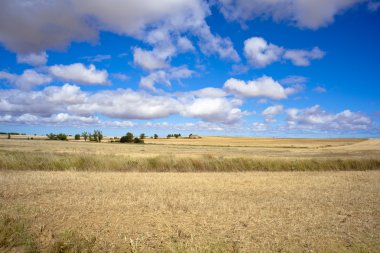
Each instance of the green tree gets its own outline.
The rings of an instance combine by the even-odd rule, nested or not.
[[[51,133],[46,135],[47,136],[49,140],[56,140],[57,138],[57,136],[55,134]]]
[[[87,141],[88,136],[89,138],[89,133],[85,131],[86,132],[84,132],[81,134],[85,141]]]
[[[102,142],[100,141],[104,138],[103,137],[102,131],[98,130],[94,130],[93,136],[95,140],[95,141],[100,142]]]
[[[80,134],[76,134],[75,136],[75,140],[80,140]]]
[[[145,139],[145,133],[141,133],[140,135],[140,139]]]
[[[154,134],[154,139],[157,139],[158,137],[158,135],[156,134]]]
[[[127,142],[133,142],[134,135],[132,134],[134,133],[128,132],[126,135]]]

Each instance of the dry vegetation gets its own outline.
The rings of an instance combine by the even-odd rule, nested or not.
[[[146,145],[110,143],[94,143],[79,141],[46,141],[43,137],[27,140],[25,136],[19,136],[9,140],[0,137],[0,252],[274,252],[380,252],[380,141],[376,139],[292,139],[205,137],[201,139],[146,139]],[[184,172],[189,173],[155,173],[163,171]]]
[[[91,250],[97,252],[150,252],[154,251],[175,252],[255,252],[260,251],[293,252],[380,252],[380,183],[380,172],[295,172],[207,173],[152,173],[78,172],[26,172],[4,171],[0,173],[0,193],[1,217],[23,227],[22,233],[11,233],[11,242],[0,238],[2,250],[6,251],[15,245],[20,249],[36,249],[40,251],[57,252],[62,247],[68,250],[78,247],[80,251]]]

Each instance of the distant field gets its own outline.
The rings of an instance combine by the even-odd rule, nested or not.
[[[380,252],[380,171],[354,172],[290,172],[214,173],[176,173],[32,172],[1,171],[0,177],[0,251],[25,252],[24,249],[47,252],[141,252]]]
[[[329,170],[367,170],[380,169],[380,139],[286,139],[240,138],[205,137],[201,139],[161,139],[155,140],[147,139],[145,144],[126,144],[105,142],[101,143],[77,141],[52,141],[41,139],[28,140],[24,138],[0,139],[0,169],[17,170],[57,170],[122,171],[177,171],[181,172],[212,171],[273,171],[296,170],[302,171]],[[200,146],[201,142],[209,144]],[[228,146],[230,142],[236,144]]]
[[[48,141],[42,136],[16,136],[9,140],[0,135],[0,252],[347,252],[380,252],[380,139],[299,139],[204,137],[200,139],[146,139],[146,144],[124,144],[107,142],[99,143],[79,141]]]

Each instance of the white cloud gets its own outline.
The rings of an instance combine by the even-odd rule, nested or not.
[[[207,55],[213,54],[217,54],[223,59],[229,59],[233,61],[240,61],[240,57],[234,48],[232,42],[229,38],[222,38],[216,34],[216,36],[212,34],[209,27],[204,23],[202,26],[196,29],[196,33],[199,37],[199,45],[202,52]]]
[[[268,107],[262,112],[262,115],[267,116],[272,116],[280,114],[283,110],[285,108],[281,105],[276,105]]]
[[[8,115],[0,116],[0,123],[17,124],[38,125],[63,126],[91,127],[97,126],[101,127],[120,128],[133,127],[137,125],[130,121],[106,120],[101,120],[97,117],[93,116],[87,116],[89,117],[72,115],[67,113],[60,113],[51,115],[46,117],[33,115],[28,113],[17,116]]]
[[[327,92],[327,89],[321,86],[318,86],[314,88],[313,91],[320,93],[324,93]]]
[[[311,107],[303,109],[297,109],[293,108],[286,110],[287,116],[287,127],[290,129],[317,130],[365,130],[369,129],[372,125],[371,119],[364,114],[347,110],[334,114],[329,113],[323,110],[319,105],[316,105]]]
[[[282,58],[286,59],[291,60],[294,65],[299,66],[308,66],[310,65],[310,61],[316,59],[321,59],[325,56],[325,52],[324,52],[317,47],[314,47],[311,51],[301,50],[287,50]]]
[[[259,78],[248,82],[247,82],[233,78],[227,80],[224,85],[224,89],[228,92],[244,97],[264,97],[277,100],[286,98],[290,95],[300,91],[299,87],[293,87],[285,88],[278,82],[267,76],[263,76]]]
[[[137,65],[141,66],[143,69],[148,70],[152,70],[164,68],[168,67],[168,65],[166,62],[166,57],[161,58],[157,52],[158,51],[150,51],[144,50],[140,48],[135,48],[134,51],[133,55],[134,63]]]
[[[80,87],[75,85],[66,84],[62,86],[49,86],[40,91],[0,90],[0,112],[7,115],[18,116],[26,114],[47,118],[53,115],[60,115],[63,119],[66,114],[81,117],[88,117],[97,115],[101,115],[112,118],[128,120],[135,119],[153,119],[164,118],[173,115],[179,115],[187,117],[199,118],[208,122],[216,122],[230,124],[237,122],[247,113],[240,110],[242,101],[225,97],[216,97],[208,94],[208,90],[172,94],[154,95],[141,91],[134,91],[129,89],[107,90],[95,92],[94,93],[81,91]]]
[[[283,112],[284,108],[282,105],[276,105],[268,107],[262,112],[262,114],[265,118],[265,122],[276,122],[275,116]]]
[[[112,75],[112,77],[122,81],[127,81],[131,78],[127,75],[122,73],[112,73],[111,77]]]
[[[316,0],[310,0],[306,1],[302,0],[275,0],[277,1],[269,0],[217,0],[220,10],[227,20],[243,22],[257,18],[270,18],[276,21],[287,21],[299,27],[303,28],[316,29],[320,27],[325,26],[333,22],[335,16],[342,13],[356,4],[363,2],[363,0],[328,0],[324,1]]]
[[[34,66],[39,66],[46,65],[48,57],[49,56],[45,53],[47,52],[42,52],[38,53],[21,54],[17,54],[17,63],[25,63]]]
[[[248,61],[253,67],[258,68],[262,68],[282,59],[286,60],[290,60],[294,65],[299,66],[309,66],[311,60],[320,59],[324,57],[325,53],[317,47],[315,47],[310,51],[298,49],[286,49],[282,47],[269,43],[264,39],[260,37],[253,37],[244,41],[244,53]]]
[[[222,122],[227,124],[231,123],[235,123],[239,121],[246,113],[241,111],[238,107],[243,103],[239,100],[231,100],[224,98],[200,97],[188,102],[184,108],[184,110],[181,114],[185,116],[201,118],[202,120],[212,122]]]
[[[208,87],[206,88],[205,88],[188,93],[190,94],[194,94],[195,96],[202,97],[216,98],[221,97],[226,97],[227,95],[227,93],[223,90],[218,88]]]
[[[267,131],[269,130],[269,126],[267,124],[258,122],[253,122],[255,123],[252,123],[251,127],[251,131],[255,131],[253,132],[257,131],[262,132]]]
[[[261,68],[266,66],[280,59],[283,53],[284,49],[273,44],[267,43],[263,38],[259,37],[253,37],[244,41],[244,52],[246,57],[251,65],[257,68]]]
[[[194,72],[190,70],[185,66],[181,66],[179,67],[173,67],[167,70],[159,70],[151,73],[147,76],[141,78],[140,81],[140,87],[156,92],[158,91],[155,86],[157,84],[164,84],[169,87],[170,85],[171,87],[171,80],[173,79],[178,80],[188,78],[192,76]]]
[[[285,78],[281,79],[279,82],[284,85],[299,85],[304,86],[309,80],[308,78],[301,76],[290,75]]]
[[[188,38],[184,37],[180,37],[177,41],[177,45],[180,51],[185,52],[190,51],[194,51],[195,49],[192,43]]]
[[[201,51],[207,54],[215,54],[224,59],[239,60],[239,56],[233,47],[231,40],[212,34],[205,18],[211,13],[208,3],[202,0],[166,0],[158,1],[142,0],[138,1],[132,0],[112,0],[106,1],[98,0],[86,1],[78,0],[56,1],[36,1],[32,3],[19,0],[5,0],[0,2],[0,41],[10,50],[21,53],[39,52],[48,49],[63,49],[73,41],[84,41],[91,42],[96,41],[100,31],[107,31],[132,37],[150,45],[155,50],[165,53],[166,57],[157,57],[161,60],[167,61],[179,52],[191,51],[195,48],[187,37],[197,37]],[[148,63],[144,62],[146,68]]]
[[[9,73],[4,71],[0,71],[0,79],[4,79],[5,80],[12,85],[22,90],[30,90],[37,86],[46,84],[51,82],[52,81],[51,77],[48,76],[37,72],[35,70],[27,69],[22,74],[18,75]]]
[[[75,63],[70,65],[55,65],[48,68],[50,72],[54,77],[65,80],[77,82],[84,84],[105,84],[109,81],[107,79],[108,77],[108,72],[105,70],[97,70],[95,66],[91,64],[87,67],[80,63]]]
[[[91,56],[86,56],[81,58],[91,62],[101,62],[106,60],[110,60],[112,57],[111,55],[107,55],[97,54],[99,55]]]

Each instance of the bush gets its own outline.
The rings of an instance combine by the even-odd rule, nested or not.
[[[121,143],[144,143],[144,140],[140,138],[136,137],[134,138],[133,134],[130,132],[129,131],[126,135],[121,137],[120,140]]]
[[[80,134],[76,134],[75,136],[75,140],[80,140]]]
[[[133,142],[135,143],[142,144],[144,143],[144,140],[142,139],[138,139],[140,138],[135,137]]]
[[[57,139],[60,140],[67,140],[67,135],[63,133],[61,133],[57,135]]]
[[[48,139],[51,140],[67,140],[67,135],[63,133],[61,133],[57,135],[56,135],[52,133],[48,134],[47,135]]]

